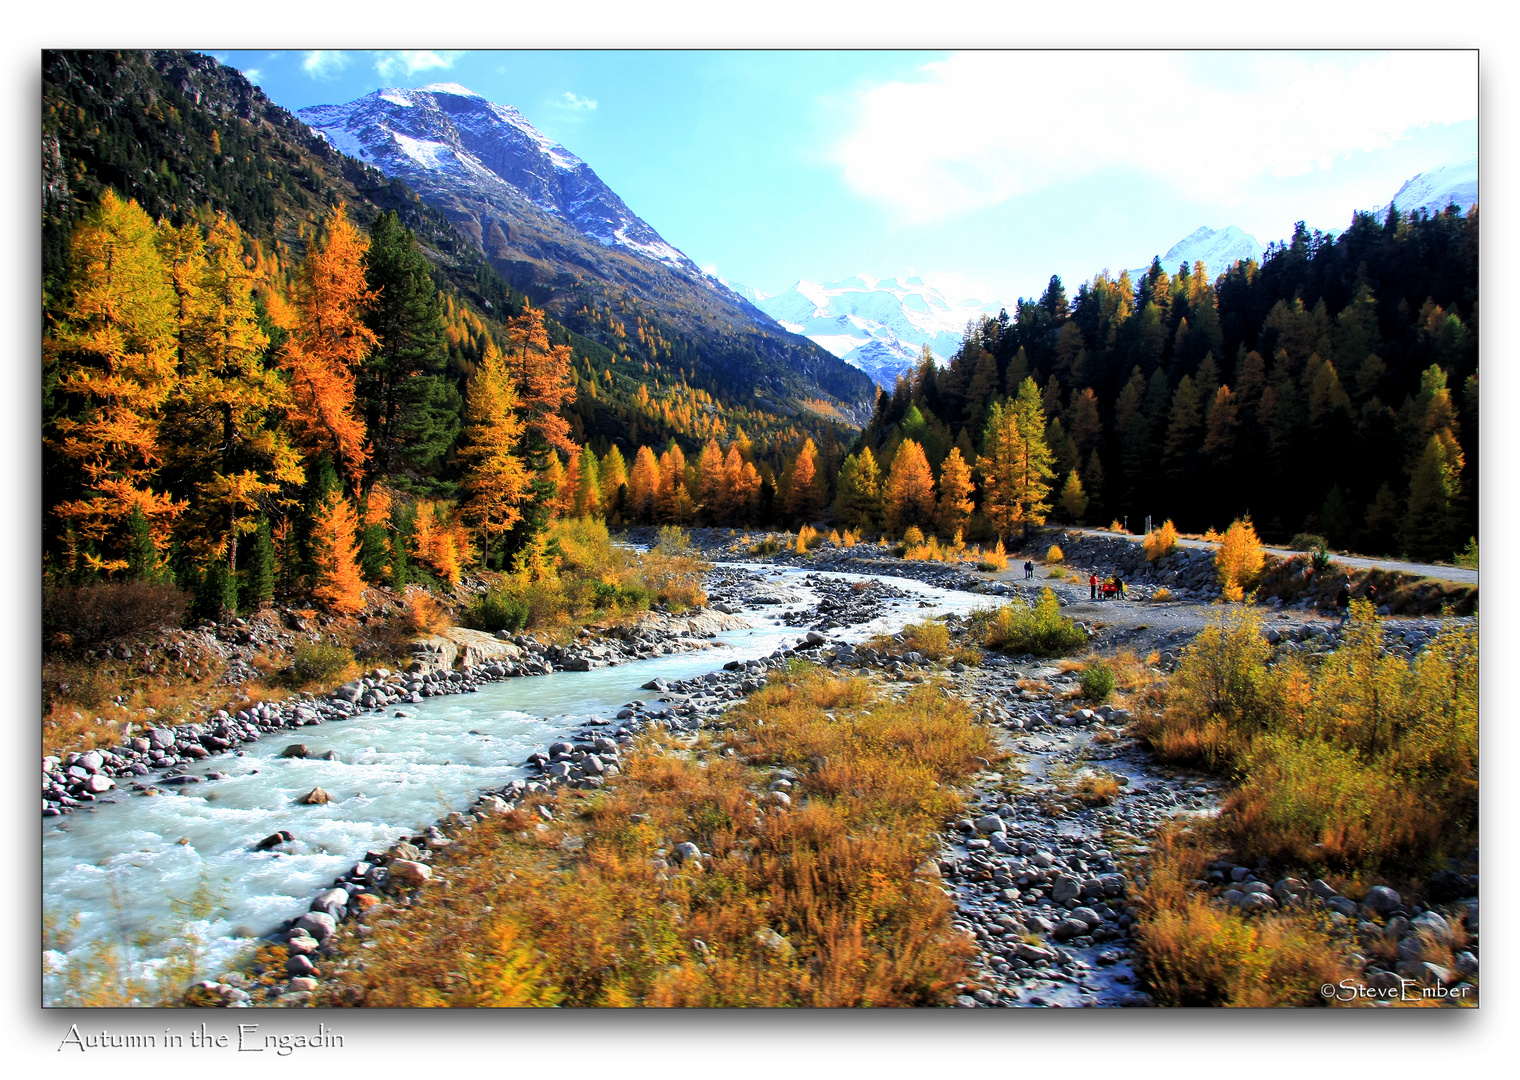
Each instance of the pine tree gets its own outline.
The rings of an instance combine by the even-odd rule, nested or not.
[[[1098,450],[1094,449],[1089,456],[1086,466],[1082,471],[1083,488],[1089,500],[1087,509],[1090,519],[1100,524],[1107,518],[1107,507],[1104,500],[1105,476]]]
[[[371,298],[364,311],[364,322],[377,339],[373,350],[358,370],[356,393],[369,430],[369,477],[388,476],[397,464],[426,469],[451,447],[458,432],[459,396],[443,376],[448,354],[437,286],[433,282],[429,264],[418,249],[413,235],[392,211],[380,215],[372,227],[364,263],[367,288]]]
[[[130,581],[160,582],[168,576],[168,570],[154,540],[149,522],[139,506],[134,505],[126,525],[127,540],[125,560],[126,564],[126,579]]]
[[[573,494],[567,491],[566,473],[557,452],[552,452],[548,455],[545,467],[540,474],[540,479],[549,519],[561,517],[567,500],[565,496]]]
[[[942,467],[939,481],[940,495],[937,519],[939,531],[942,536],[949,538],[963,532],[974,508],[971,497],[974,487],[970,468],[958,448],[952,448]]]
[[[600,478],[604,505],[604,512],[609,523],[621,525],[629,511],[628,503],[629,498],[627,469],[622,455],[618,447],[613,444],[602,458]]]
[[[277,576],[276,554],[268,518],[261,518],[246,551],[246,558],[240,571],[239,596],[242,610],[249,612],[259,609],[272,600]]]
[[[487,555],[522,519],[521,503],[528,496],[530,479],[519,451],[524,426],[517,412],[517,392],[502,355],[489,344],[469,384],[463,444],[458,454],[466,469],[462,485],[467,497],[461,508],[462,518],[477,530]]]
[[[935,489],[933,475],[921,445],[909,438],[903,442],[894,458],[884,491],[886,529],[894,535],[899,535],[910,526],[932,527],[935,514]]]
[[[1451,557],[1457,546],[1454,534],[1451,509],[1454,494],[1446,445],[1438,435],[1432,433],[1411,480],[1408,508],[1400,534],[1400,547],[1415,559],[1428,560]]]
[[[357,559],[357,520],[351,504],[339,491],[334,490],[318,505],[312,543],[314,578],[313,597],[335,614],[352,614],[364,608],[364,585]]]
[[[391,550],[388,525],[393,501],[387,489],[378,484],[370,489],[361,506],[361,525],[360,562],[364,578],[371,583],[380,583],[388,580],[390,573],[389,563]]]

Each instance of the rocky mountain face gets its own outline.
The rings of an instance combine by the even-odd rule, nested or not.
[[[1245,233],[1235,225],[1220,229],[1202,227],[1170,247],[1160,258],[1161,266],[1171,275],[1184,263],[1191,269],[1195,263],[1202,260],[1211,278],[1226,270],[1237,261],[1254,260],[1261,263],[1265,248],[1254,236]],[[1130,270],[1132,278],[1138,278],[1148,267]]]
[[[777,403],[816,395],[835,400],[848,416],[869,407],[874,394],[870,380],[808,340],[793,335],[726,285],[705,273],[628,208],[582,159],[542,134],[515,109],[490,101],[458,84],[439,84],[420,89],[383,89],[345,104],[305,107],[297,115],[340,151],[407,183],[442,212],[483,251],[498,272],[573,329],[595,336],[596,324],[583,313],[622,305],[625,294],[648,306],[645,314],[687,341],[685,352],[697,366],[717,364],[727,388]]]
[[[1463,213],[1478,203],[1478,159],[1475,153],[1445,163],[1414,176],[1404,183],[1390,201],[1373,212],[1380,219],[1386,216],[1389,205],[1396,206],[1404,215],[1422,209],[1432,214],[1439,214],[1447,205],[1455,203]]]

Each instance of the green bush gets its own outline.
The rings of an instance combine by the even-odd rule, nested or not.
[[[1117,685],[1115,674],[1108,666],[1099,662],[1095,662],[1087,667],[1082,673],[1080,681],[1081,694],[1084,699],[1094,703],[1102,703],[1112,695]]]
[[[983,641],[987,647],[1007,653],[1027,653],[1040,656],[1056,656],[1068,654],[1088,642],[1088,633],[1073,620],[1060,614],[1058,601],[1053,591],[1046,587],[1035,607],[1015,602],[998,609],[986,619]]]
[[[476,597],[465,609],[463,615],[464,626],[494,634],[503,631],[515,634],[523,630],[529,620],[530,608],[527,602],[503,590],[493,589]]]
[[[291,668],[295,684],[300,685],[315,683],[326,684],[338,682],[352,670],[355,661],[352,652],[343,646],[319,642],[297,644],[294,649]]]
[[[653,550],[663,555],[672,556],[688,555],[693,551],[689,533],[678,526],[667,525],[660,528]]]
[[[1291,550],[1306,552],[1317,550],[1327,550],[1329,545],[1325,538],[1317,534],[1299,533],[1293,536],[1288,545]]]

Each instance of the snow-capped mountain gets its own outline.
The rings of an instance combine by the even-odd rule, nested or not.
[[[800,281],[784,293],[768,296],[748,290],[754,304],[789,330],[806,337],[872,376],[879,385],[890,387],[899,373],[916,365],[926,344],[940,361],[946,361],[961,344],[968,320],[997,314],[1000,306],[975,299],[952,301],[918,277],[876,279],[859,275],[839,281],[824,283]]]
[[[593,308],[624,310],[624,297],[647,304],[646,312],[685,339],[693,363],[735,393],[794,403],[821,396],[836,398],[846,415],[868,407],[875,391],[868,379],[814,344],[791,333],[669,243],[626,205],[579,156],[542,134],[516,108],[493,102],[459,84],[443,83],[416,89],[383,89],[344,104],[306,107],[297,116],[338,150],[408,184],[480,248],[503,278],[574,330],[617,350],[619,339],[590,313]]]
[[[1223,229],[1200,228],[1172,246],[1160,258],[1161,266],[1170,274],[1174,274],[1184,263],[1191,269],[1196,261],[1202,261],[1211,278],[1226,270],[1237,261],[1253,259],[1260,263],[1265,248],[1251,235],[1234,226],[1229,226]],[[1130,270],[1133,279],[1147,270],[1149,266]]]
[[[520,195],[602,245],[620,247],[697,277],[703,275],[695,264],[634,214],[584,161],[534,128],[515,108],[492,102],[459,84],[443,83],[416,89],[382,89],[343,105],[318,105],[298,110],[299,118],[326,137],[337,149],[418,187],[463,187],[473,195]]]
[[[1478,202],[1478,161],[1475,153],[1445,163],[1413,177],[1404,183],[1390,201],[1372,212],[1380,219],[1385,218],[1390,204],[1397,207],[1403,214],[1422,209],[1437,215],[1449,204],[1455,203],[1463,213]]]

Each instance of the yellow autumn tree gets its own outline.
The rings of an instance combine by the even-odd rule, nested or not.
[[[887,531],[898,535],[911,526],[921,527],[933,524],[936,509],[935,490],[933,475],[921,445],[916,440],[906,439],[899,447],[893,459],[884,494]]]
[[[1178,544],[1178,533],[1171,519],[1167,519],[1159,528],[1145,535],[1143,544],[1148,560],[1152,562],[1158,561],[1175,550]]]
[[[940,496],[938,511],[938,526],[941,536],[950,537],[962,534],[974,508],[971,495],[974,490],[971,471],[959,448],[952,448],[942,466],[939,484]]]
[[[94,570],[109,572],[126,568],[126,525],[137,510],[147,519],[155,546],[166,551],[173,522],[184,506],[152,486],[164,461],[161,428],[163,406],[175,382],[177,301],[158,247],[155,226],[135,201],[123,201],[109,188],[71,237],[71,283],[61,313],[44,343],[44,372],[63,408],[53,420],[48,444],[67,467],[76,490],[54,508],[62,526],[96,549],[80,553]]]
[[[524,424],[517,412],[517,392],[501,353],[489,342],[469,384],[463,441],[458,456],[465,469],[462,485],[466,498],[460,510],[464,520],[476,529],[487,549],[522,520],[520,505],[529,488],[530,476],[518,452]]]
[[[578,456],[578,469],[579,481],[575,489],[574,500],[572,511],[576,517],[598,517],[603,515],[604,510],[600,476],[601,471],[597,457],[590,447],[586,445]]]
[[[826,482],[818,468],[818,456],[815,444],[811,438],[807,437],[792,464],[788,478],[785,504],[788,515],[794,519],[807,522],[816,518],[825,500]]]
[[[312,536],[312,560],[315,571],[314,598],[332,612],[340,614],[351,614],[364,609],[364,584],[358,559],[357,520],[353,507],[338,489],[333,489],[319,502],[314,516]]]
[[[629,495],[629,515],[636,520],[647,523],[653,519],[660,478],[660,469],[653,451],[647,446],[640,446],[628,481]]]
[[[1254,587],[1259,580],[1264,563],[1264,553],[1261,541],[1249,517],[1233,521],[1221,538],[1216,554],[1216,567],[1224,599],[1228,602],[1241,602],[1246,590]]]
[[[366,282],[363,259],[369,243],[348,219],[342,203],[326,219],[321,240],[314,245],[301,265],[297,289],[297,324],[284,348],[283,365],[289,374],[292,405],[289,424],[298,443],[312,455],[328,454],[341,471],[357,482],[367,457],[365,424],[355,409],[355,370],[377,343],[376,335],[363,323],[364,309],[372,297]]]

